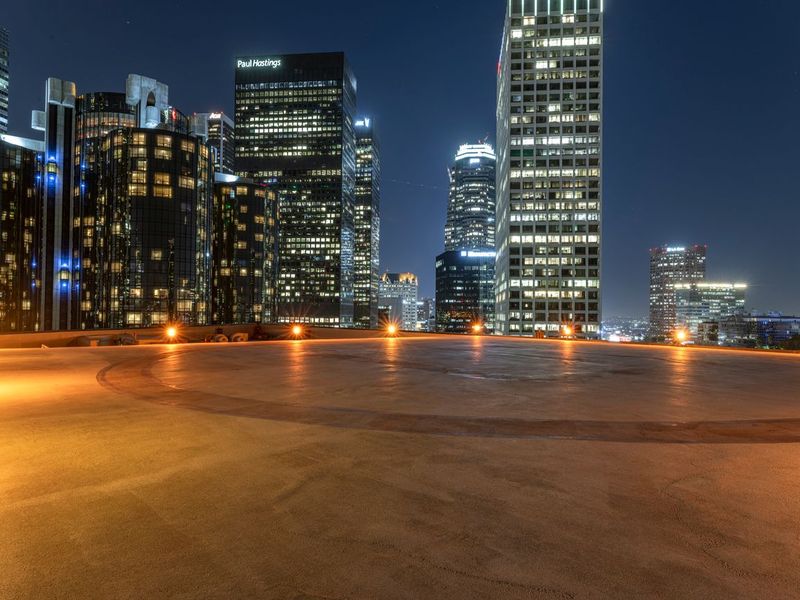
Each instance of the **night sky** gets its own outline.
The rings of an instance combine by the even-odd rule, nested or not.
[[[708,278],[750,282],[750,307],[800,314],[800,3],[795,0],[703,0],[606,0],[605,49],[604,315],[646,316],[648,287],[648,248],[662,243],[709,245]],[[142,0],[138,2],[4,0],[0,21],[11,34],[11,133],[29,136],[30,109],[42,107],[44,80],[50,75],[78,82],[78,91],[123,91],[128,72],[157,78],[170,86],[170,103],[187,113],[220,109],[232,114],[234,55],[345,50],[358,80],[359,113],[374,117],[382,145],[383,174],[382,269],[417,272],[425,295],[434,294],[434,256],[442,251],[449,162],[460,143],[495,137],[495,79],[505,0],[236,2]]]

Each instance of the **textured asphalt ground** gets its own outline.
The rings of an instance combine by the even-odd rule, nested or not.
[[[677,348],[654,348],[493,338],[439,337],[214,345],[22,350],[0,350],[0,598],[671,598],[795,598],[800,586],[800,356]]]

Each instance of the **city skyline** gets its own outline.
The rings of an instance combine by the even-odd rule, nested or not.
[[[790,21],[798,6],[780,1],[768,18],[750,25],[726,12],[719,28],[712,6],[693,7],[693,19],[676,29],[667,19],[677,6],[637,6],[623,0],[606,2],[605,113],[604,316],[646,314],[647,248],[664,243],[681,245],[701,241],[710,246],[715,279],[749,281],[748,305],[766,311],[800,312],[800,287],[792,254],[792,222],[800,209],[792,202],[791,163],[796,154],[789,143],[798,128],[797,120],[787,119],[788,134],[774,144],[757,126],[733,120],[742,106],[729,93],[746,71],[756,68],[789,91],[770,105],[770,114],[790,113],[799,93],[798,74],[782,59],[766,65],[734,44],[722,53],[723,40],[735,35],[760,35],[764,40],[763,55],[792,56],[792,36],[766,35],[769,28]],[[80,82],[81,89],[116,89],[120,73],[141,72],[169,82],[174,103],[190,113],[217,109],[232,114],[233,56],[248,53],[344,50],[359,76],[359,112],[370,113],[381,123],[384,153],[382,270],[409,270],[419,273],[422,293],[430,296],[434,281],[432,259],[439,250],[447,196],[446,165],[451,154],[463,140],[493,138],[495,72],[504,3],[472,3],[469,11],[454,12],[455,3],[440,2],[434,7],[418,6],[424,27],[415,29],[416,46],[397,51],[390,47],[411,30],[402,24],[394,30],[387,11],[380,7],[365,17],[372,24],[351,37],[326,30],[336,12],[325,8],[312,12],[313,43],[284,34],[300,23],[290,9],[275,6],[267,30],[246,25],[214,47],[206,63],[176,65],[177,48],[186,41],[180,34],[151,49],[131,44],[135,51],[111,53],[108,57],[85,51],[90,41],[63,35],[63,23],[78,23],[77,16],[59,7],[55,18],[42,24],[31,7],[11,6],[2,25],[9,30],[11,50],[11,133],[30,137],[28,110],[39,103],[41,83],[49,75]],[[120,6],[101,16],[94,36],[123,46],[147,27]],[[746,212],[753,199],[772,208],[768,226],[754,230]],[[703,49],[715,59],[714,71],[693,70],[689,59]],[[681,81],[694,91],[660,102],[668,81]],[[686,142],[694,131],[704,131],[712,143],[691,145]],[[418,243],[408,249],[403,232],[416,225]],[[412,82],[408,92],[391,83],[397,76]],[[682,43],[662,49],[670,34],[678,35]],[[469,35],[446,34],[448,44],[441,44],[441,32],[458,31]],[[422,99],[411,99],[411,92],[425,92]],[[456,110],[447,98],[459,97]],[[349,2],[347,8],[363,7],[363,3]],[[755,175],[758,171],[771,173],[767,179]],[[637,85],[625,88],[629,76]],[[648,135],[632,136],[643,129]]]

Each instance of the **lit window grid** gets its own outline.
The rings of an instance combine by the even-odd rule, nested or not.
[[[590,338],[599,330],[599,293],[600,199],[601,31],[602,17],[599,9],[580,16],[555,14],[527,15],[516,13],[508,15],[501,66],[498,102],[498,140],[501,169],[500,197],[507,200],[498,209],[498,224],[506,234],[498,249],[498,317],[506,333],[531,333],[537,330],[557,336],[563,324],[579,322]],[[579,179],[559,168],[557,173],[517,169],[511,172],[511,149],[524,149],[538,159],[560,155],[597,156],[596,169]],[[556,241],[549,235],[547,244],[529,248],[534,236],[512,240],[511,229],[518,226],[523,234],[525,228],[511,223],[539,223],[539,231],[545,222],[554,223],[557,227],[546,227],[547,234],[568,225],[570,234],[581,224],[576,217],[590,223],[595,214],[597,219],[596,231],[585,230],[578,245],[572,235]],[[510,263],[511,251],[524,248],[533,253],[544,268],[556,258],[558,262],[557,276],[541,279],[535,272],[548,273],[548,268],[534,269],[534,277],[526,279],[524,269],[518,269],[520,277],[514,279]],[[561,88],[556,99],[548,93],[545,98],[523,94],[523,80],[529,86],[557,81],[561,84],[568,80],[576,94],[572,96]],[[572,202],[544,202],[542,206],[515,205],[511,199],[512,189],[537,189],[540,199],[572,200]],[[586,262],[596,261],[596,265],[575,265],[576,250],[596,251],[596,258],[587,252]],[[573,272],[596,270],[596,277],[572,279]],[[585,210],[591,206],[593,213],[572,212],[583,203],[575,201],[587,199]],[[512,312],[509,308],[514,291],[521,310]],[[578,85],[586,82],[586,98],[578,97]],[[530,119],[531,131],[523,131],[524,119]],[[565,34],[581,33],[564,44]],[[585,24],[580,32],[573,24],[583,19]],[[586,69],[575,69],[577,62],[584,60]],[[577,135],[578,127],[586,127],[586,135]],[[562,135],[562,129],[574,128],[570,135]],[[563,276],[564,266],[568,266],[569,279]],[[589,135],[591,122],[598,130]],[[589,192],[582,199],[581,188]],[[559,135],[549,135],[552,127]],[[589,243],[589,233],[596,239]]]

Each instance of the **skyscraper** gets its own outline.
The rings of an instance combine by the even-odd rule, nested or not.
[[[73,171],[76,89],[75,83],[49,77],[46,83],[44,111],[35,110],[32,114],[32,129],[44,132],[44,151],[45,173],[43,184],[43,207],[40,223],[43,232],[40,256],[41,267],[40,314],[43,331],[74,329],[79,321],[80,299],[80,247],[74,238],[73,222],[80,218],[79,203],[73,197],[74,175]]]
[[[502,334],[558,336],[567,330],[582,338],[598,338],[600,321],[601,232],[602,44],[603,0],[508,0],[498,73],[497,104],[497,216],[496,327]]]
[[[214,162],[214,168],[217,173],[233,174],[235,164],[235,146],[234,123],[229,116],[221,112],[213,112],[209,113],[196,113],[193,117],[193,126],[196,131],[206,137],[208,145],[212,153],[212,158]]]
[[[39,329],[39,276],[38,261],[41,230],[39,224],[41,208],[42,175],[42,143],[0,134],[0,332],[12,332],[35,331]]]
[[[380,218],[380,150],[371,118],[362,118],[355,122],[356,142],[356,176],[354,220],[354,326],[361,328],[376,328],[378,324]]]
[[[276,231],[275,213],[276,207],[275,194],[267,190],[265,185],[231,175],[216,173],[212,217],[212,323],[219,324],[267,323],[271,321],[273,310]]]
[[[10,83],[9,40],[8,31],[0,26],[0,134],[8,132],[9,102]]]
[[[303,322],[323,326],[350,327],[353,323],[354,201],[356,154],[354,119],[356,100],[356,82],[343,53],[326,53],[240,58],[236,60],[235,97],[236,171],[238,175],[267,183],[278,196],[280,221],[279,270],[277,289],[277,317],[279,322]]]
[[[495,198],[496,160],[494,151],[489,144],[464,144],[459,149],[449,170],[450,182],[448,209],[445,230],[445,252],[436,257],[436,331],[451,333],[469,333],[475,325],[484,326],[489,333],[494,330],[495,296],[494,292],[495,274],[495,223],[496,203]]]
[[[495,170],[496,160],[494,151],[489,144],[464,144],[459,148],[449,172],[450,180],[448,209],[445,230],[445,250],[472,250],[495,249],[495,217],[496,209],[495,186],[496,174]]]
[[[401,330],[408,331],[416,331],[417,319],[418,279],[413,273],[384,273],[380,282],[380,304],[384,306],[393,306],[390,317]]]
[[[676,300],[675,289],[676,285],[698,283],[705,279],[707,247],[699,245],[688,247],[672,247],[666,246],[650,249],[650,337],[658,341],[671,337],[677,324],[676,319]]]

